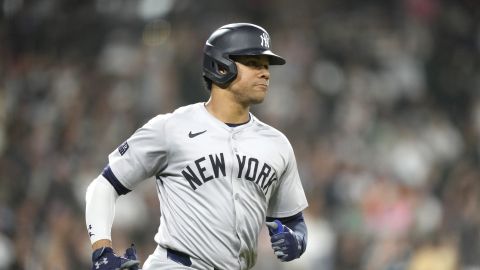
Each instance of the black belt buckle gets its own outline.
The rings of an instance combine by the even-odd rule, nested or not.
[[[190,257],[186,254],[178,251],[167,248],[167,257],[172,260],[176,262],[185,266],[189,266],[189,268],[192,264]]]

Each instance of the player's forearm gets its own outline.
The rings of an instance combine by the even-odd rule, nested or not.
[[[92,245],[92,249],[95,250],[99,248],[106,247],[112,247],[112,243],[111,240],[105,239],[100,239],[102,240],[95,241]]]
[[[283,224],[287,226],[297,233],[304,236],[305,240],[307,239],[308,234],[307,227],[304,221],[303,215],[301,215],[301,216],[295,219],[289,220],[284,222]]]
[[[301,250],[300,255],[301,255],[305,252],[308,239],[308,234],[307,227],[302,217],[302,220],[298,220],[287,222],[285,225],[292,229],[299,237],[301,240],[302,238],[301,245]]]
[[[112,185],[101,175],[91,182],[87,189],[86,196],[86,211],[85,215],[87,228],[93,248],[99,246],[111,246],[111,230],[114,218],[115,208],[115,203],[118,195]]]

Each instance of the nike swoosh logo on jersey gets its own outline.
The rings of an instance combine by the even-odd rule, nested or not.
[[[194,133],[193,133],[190,131],[188,135],[190,137],[188,138],[193,138],[206,132],[208,130],[205,130],[200,132]]]

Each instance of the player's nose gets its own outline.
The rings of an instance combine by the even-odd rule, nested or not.
[[[268,68],[262,68],[260,71],[259,75],[260,77],[265,79],[268,80],[270,79],[270,73]]]

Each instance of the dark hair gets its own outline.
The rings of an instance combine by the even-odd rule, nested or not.
[[[212,88],[212,80],[209,79],[204,76],[203,75],[203,80],[205,89],[210,92]]]

